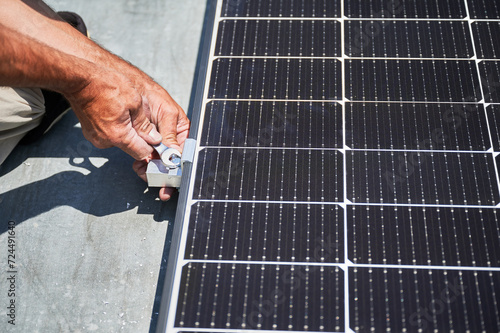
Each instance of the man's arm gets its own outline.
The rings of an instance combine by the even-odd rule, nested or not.
[[[23,35],[0,23],[0,63],[0,85],[18,87],[38,87],[50,89],[64,94],[68,94],[81,89],[90,82],[89,69],[96,66],[92,63],[80,59],[57,51],[27,36]],[[86,65],[90,68],[85,70]]]
[[[0,0],[1,7],[0,16],[0,22],[8,23],[12,27],[53,48],[72,55],[79,57],[108,68],[113,69],[127,77],[143,97],[148,101],[147,105],[150,109],[150,118],[157,127],[163,138],[163,144],[181,149],[189,129],[189,122],[183,110],[171,97],[168,92],[156,83],[149,76],[121,58],[109,52],[81,34],[68,24],[60,19],[57,14],[41,0]],[[19,17],[25,18],[19,21]]]
[[[104,76],[95,75],[89,79],[91,83],[81,94],[73,94],[63,93],[70,101],[82,124],[85,136],[98,147],[118,146],[141,162],[135,163],[134,168],[141,178],[145,179],[144,168],[152,153],[145,155],[146,151],[151,152],[153,148],[144,145],[158,143],[160,139],[156,127],[160,133],[165,145],[181,149],[188,134],[190,123],[184,112],[165,90],[157,84],[147,75],[132,65],[117,56],[112,54],[81,34],[63,20],[43,2],[39,0],[0,0],[0,22],[19,35],[28,37],[49,48],[63,54],[84,60],[84,63],[92,63],[100,69],[91,73],[106,72]],[[112,92],[112,86],[119,90],[122,84],[136,91],[128,96],[115,91],[115,96],[110,94],[102,99],[116,100],[118,96],[134,102],[130,104],[109,109],[101,104],[96,104],[92,99],[94,94],[98,94],[102,91]],[[173,191],[172,189],[162,189],[159,196],[163,200],[167,200]],[[103,80],[107,76],[117,76],[110,80]],[[126,134],[122,129],[130,130]],[[136,105],[140,98],[140,106]],[[127,107],[130,112],[124,112]],[[122,109],[121,113],[116,110]]]
[[[162,138],[154,139],[145,134],[146,140],[140,138],[138,132],[145,130],[139,126],[145,123],[149,124],[149,120],[144,115],[141,95],[127,78],[117,72],[108,70],[86,60],[61,52],[7,27],[0,23],[0,84],[4,86],[21,87],[37,87],[49,89],[59,92],[68,98],[81,122],[84,135],[98,147],[103,148],[113,146],[117,146],[137,159],[143,159],[150,155],[153,150],[150,144],[158,143]]]

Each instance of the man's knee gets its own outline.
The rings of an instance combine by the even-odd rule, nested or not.
[[[26,133],[39,125],[45,112],[45,103],[43,95],[40,89],[36,88],[22,88],[0,87],[0,165],[2,163]]]
[[[26,129],[26,132],[38,125],[45,111],[45,103],[43,95],[39,88],[22,88],[0,87],[0,139],[4,131],[24,127],[28,127],[31,129]]]

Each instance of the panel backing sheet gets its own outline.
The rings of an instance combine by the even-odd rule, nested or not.
[[[205,332],[496,332],[500,331],[500,37],[500,2],[480,0],[255,0],[214,0],[215,10],[203,89],[198,90],[201,102],[196,106],[199,120],[190,135],[198,141],[189,183],[182,185],[187,197],[176,223],[179,233],[169,259],[172,271],[166,283],[166,331],[170,333]]]

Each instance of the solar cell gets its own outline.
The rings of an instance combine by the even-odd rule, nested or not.
[[[278,102],[224,101],[212,101],[207,104],[201,140],[205,146],[236,147],[286,147],[309,148],[343,148],[342,125],[342,107],[339,103],[317,102]]]
[[[424,60],[361,60],[345,60],[345,67],[347,84],[346,98],[352,101],[429,101],[452,102],[468,102],[481,100],[478,76],[475,61],[446,61]]]
[[[486,151],[491,148],[484,109],[481,104],[417,103],[382,103],[354,102],[345,104],[346,138],[346,145],[353,149],[395,149],[418,150],[455,150]],[[491,111],[491,117],[496,115]]]
[[[216,55],[223,56],[306,56],[334,57],[341,56],[341,41],[340,34],[341,26],[340,22],[333,20],[314,21],[309,20],[243,20],[222,20],[219,25],[216,51]]]
[[[416,58],[470,58],[474,55],[468,23],[461,21],[424,21],[408,20],[400,21],[378,20],[347,20],[345,26],[346,54],[350,57],[373,57]]]
[[[241,0],[223,0],[222,5],[221,16],[248,17],[335,17],[340,16],[341,0],[317,0],[313,1],[295,0],[286,1],[264,0],[255,1]]]
[[[467,0],[467,2],[471,18],[476,19],[500,19],[500,5],[497,1],[479,0]]]
[[[496,103],[500,102],[500,61],[481,61],[478,66],[480,71],[482,83],[483,83],[484,98],[485,102],[492,103]]]
[[[320,262],[339,263],[344,261],[344,252],[343,209],[337,205],[282,204],[218,202],[198,202],[192,209],[190,219],[185,258],[190,259],[223,260],[236,260],[290,262]]]
[[[200,152],[194,191],[194,198],[203,199],[236,200],[268,200],[314,202],[336,202],[342,200],[343,187],[342,174],[343,157],[341,152],[334,150],[282,149],[259,149],[207,148]]]
[[[375,0],[371,1],[359,0],[349,0],[344,2],[345,16],[355,18],[439,18],[443,19],[450,18],[465,18],[467,14],[464,1],[460,0],[422,0],[414,1],[392,0]]]
[[[493,145],[493,150],[496,151],[500,151],[500,105],[491,105],[486,108],[490,126]]]
[[[500,267],[500,245],[498,216],[499,211],[495,209],[434,207],[390,206],[354,206],[350,205],[347,209],[347,228],[349,255],[349,260],[356,264],[400,265],[459,266],[484,267]]]
[[[500,330],[500,318],[498,314],[500,279],[500,272],[439,269],[412,269],[355,267],[349,269],[350,316],[351,328],[355,331],[366,331],[374,327],[382,331],[430,331],[445,332],[458,331],[483,332],[492,332]]]
[[[244,264],[190,263],[183,268],[182,276],[185,283],[181,284],[176,323],[178,327],[262,330],[313,331],[342,332],[344,328],[344,273],[337,267],[280,265]],[[338,316],[331,315],[338,312]]]
[[[481,21],[472,23],[472,26],[474,34],[475,43],[477,46],[477,57],[485,59],[496,59],[500,58],[500,42],[498,41],[498,37],[500,34],[500,22]]]
[[[398,151],[348,151],[346,155],[347,172],[346,176],[347,196],[350,201],[357,203],[443,204],[452,205],[497,205],[500,199],[493,159],[491,154],[483,153],[416,152]]]
[[[335,59],[308,59],[244,58],[218,58],[213,63],[209,98],[218,99],[271,99],[294,100],[341,100],[341,62]]]

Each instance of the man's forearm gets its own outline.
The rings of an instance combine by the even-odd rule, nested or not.
[[[56,13],[42,1],[38,0],[0,0],[0,4],[2,8],[0,12],[0,22],[24,35],[28,36],[57,50],[86,60],[94,63],[99,66],[114,70],[124,74],[137,85],[137,90],[149,89],[148,85],[153,86],[154,84],[152,79],[144,73],[119,57],[111,53],[84,36],[70,25],[60,19]],[[19,20],[20,16],[24,20]]]
[[[7,27],[0,23],[0,63],[0,85],[4,86],[21,87],[39,87],[49,89],[60,92],[64,94],[69,94],[83,88],[89,80],[89,73],[91,73],[95,65],[89,62],[56,50],[44,44]]]

